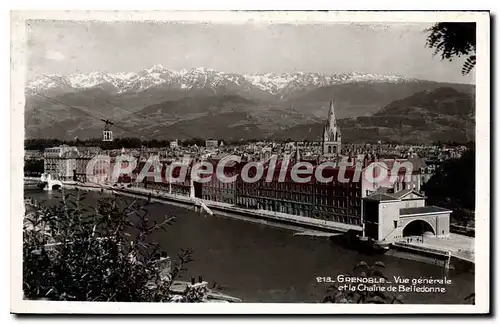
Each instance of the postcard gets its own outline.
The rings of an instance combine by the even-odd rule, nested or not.
[[[490,226],[489,195],[490,163],[490,12],[292,11],[14,11],[11,15],[11,163],[12,167],[11,262],[11,313],[220,314],[294,314],[489,313]]]

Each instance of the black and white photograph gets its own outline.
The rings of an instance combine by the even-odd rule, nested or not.
[[[12,11],[11,80],[11,163],[12,167],[11,256],[11,313],[296,313],[484,313],[489,311],[490,214],[489,179],[490,142],[489,98],[489,12],[194,12]],[[251,308],[264,303],[276,308]]]

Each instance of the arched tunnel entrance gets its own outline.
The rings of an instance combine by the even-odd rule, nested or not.
[[[403,235],[404,237],[409,236],[421,236],[427,233],[430,233],[434,235],[436,234],[434,230],[431,225],[427,222],[422,220],[414,220],[409,223],[406,226],[403,230]]]
[[[57,184],[56,184],[52,186],[52,190],[60,190],[61,189],[61,185]]]

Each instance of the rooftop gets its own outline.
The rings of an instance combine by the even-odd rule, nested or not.
[[[376,193],[378,194],[373,194],[369,196],[364,198],[364,199],[368,200],[379,201],[397,201],[398,199],[390,195],[381,193]]]
[[[419,197],[420,198],[425,199],[426,197],[421,193],[420,193],[413,189],[404,189],[402,190],[401,190],[392,194],[392,195],[398,199],[401,199],[407,196],[412,193]]]
[[[402,198],[403,197],[413,191],[412,189],[403,189],[401,190],[391,194],[393,196],[398,199]]]
[[[425,207],[420,207],[404,208],[400,209],[400,215],[405,216],[419,214],[431,213],[444,212],[451,212],[451,210],[435,206],[423,206]]]

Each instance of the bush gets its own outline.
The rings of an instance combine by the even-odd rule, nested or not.
[[[23,288],[25,299],[36,299],[83,301],[159,302],[180,301],[200,301],[202,297],[193,298],[193,293],[186,291],[183,296],[175,298],[170,288],[172,283],[181,273],[191,260],[191,250],[181,250],[174,265],[166,267],[170,260],[158,257],[166,255],[155,242],[148,240],[151,234],[158,230],[165,230],[175,219],[167,218],[161,223],[151,222],[148,218],[147,203],[137,201],[127,204],[115,198],[100,200],[96,207],[88,209],[82,206],[85,199],[78,191],[76,195],[66,195],[58,205],[52,207],[42,203],[37,210],[25,216],[23,236]]]

